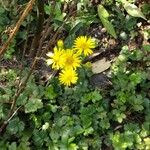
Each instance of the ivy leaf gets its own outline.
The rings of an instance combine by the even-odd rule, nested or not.
[[[30,98],[28,102],[25,106],[25,112],[27,113],[34,112],[43,107],[43,102],[42,104],[41,99],[35,98],[31,98],[31,100]]]
[[[137,6],[126,1],[124,1],[123,4],[124,9],[126,10],[128,14],[134,17],[144,18],[142,19],[147,20],[141,11]]]
[[[110,21],[108,20],[109,14],[105,8],[101,5],[98,5],[98,15],[100,19],[102,22],[102,23],[106,29],[109,34],[111,34],[116,40],[117,37],[114,27]]]

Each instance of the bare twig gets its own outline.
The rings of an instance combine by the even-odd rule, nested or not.
[[[43,44],[45,39],[47,38],[50,33],[52,29],[52,27],[50,25],[51,18],[50,16],[47,20],[47,21],[44,32],[43,33],[43,34],[39,43],[39,46],[37,52],[38,50],[39,54],[42,49]],[[50,26],[50,27],[49,28],[49,26]]]
[[[38,46],[41,36],[42,30],[43,30],[44,16],[44,2],[40,0],[37,0],[37,8],[38,6],[37,13],[37,19],[36,32],[35,32],[31,47],[30,52],[30,57],[32,57],[36,56],[36,54]]]
[[[12,32],[9,37],[7,41],[6,40],[6,44],[5,42],[0,50],[0,57],[4,54],[7,48],[13,39],[14,37],[17,33],[21,25],[21,24],[28,14],[30,10],[31,10],[33,5],[35,1],[36,0],[30,0],[27,5],[23,13],[16,24],[13,30],[12,31]]]
[[[21,58],[21,63],[24,59],[25,55],[28,45],[29,38],[30,28],[30,23],[29,23],[31,20],[31,16],[29,16],[29,21],[27,25],[27,32],[26,30],[27,34],[27,38],[24,45],[23,52]]]
[[[17,91],[14,96],[13,98],[11,107],[7,118],[2,124],[0,127],[0,134],[1,134],[9,122],[10,120],[14,115],[14,111],[16,104],[17,100],[20,95],[24,90],[29,79],[32,73],[37,62],[50,47],[55,41],[58,35],[63,28],[64,24],[65,26],[65,21],[67,21],[67,20],[69,17],[71,15],[68,15],[68,16],[62,25],[62,26],[59,27],[56,32],[52,38],[49,43],[43,51],[41,53],[41,49],[40,48],[36,54],[36,56],[32,64],[29,72],[25,80],[21,82],[19,86],[18,87]],[[44,36],[43,34],[43,39],[41,39],[41,44],[39,48],[43,47],[42,46],[42,41],[46,38],[44,38],[46,34],[46,31]],[[54,74],[52,75],[55,75],[55,71]],[[17,109],[16,113],[18,111]]]

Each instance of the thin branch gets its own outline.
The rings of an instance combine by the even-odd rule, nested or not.
[[[8,123],[8,120],[10,120],[10,117],[11,119],[14,113],[14,111],[16,104],[17,100],[20,95],[24,90],[29,79],[32,73],[37,62],[50,47],[54,42],[60,32],[63,28],[64,24],[65,26],[65,21],[67,21],[67,20],[69,17],[71,15],[68,15],[68,16],[62,25],[62,26],[59,27],[54,35],[50,41],[46,48],[41,52],[39,48],[39,51],[37,53],[35,58],[33,62],[29,72],[25,80],[21,82],[16,93],[15,94],[13,98],[11,107],[9,112],[8,115],[7,119],[4,121],[0,127],[0,133],[1,135],[3,131],[6,127]],[[44,34],[43,36],[45,37]],[[45,33],[46,35],[46,32]]]
[[[0,50],[0,57],[4,54],[12,40],[13,40],[14,36],[16,35],[20,27],[22,22],[23,22],[26,17],[31,9],[32,9],[33,3],[34,5],[35,0],[30,0],[27,5],[23,13],[16,24],[13,30],[12,31],[12,32],[9,37],[7,41],[6,40],[6,44],[5,42]]]
[[[35,32],[31,47],[30,52],[30,57],[34,57],[36,54],[36,53],[38,46],[41,36],[42,30],[43,30],[44,16],[44,2],[40,0],[37,0],[37,8],[38,6],[37,15],[37,19],[36,32]]]

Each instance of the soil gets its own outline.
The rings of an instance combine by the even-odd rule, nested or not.
[[[113,62],[117,56],[118,56],[122,46],[123,46],[123,41],[122,41],[119,39],[116,40],[112,38],[109,36],[104,28],[98,24],[93,24],[87,31],[88,35],[95,38],[99,40],[98,46],[94,52],[94,54],[86,59],[85,62],[90,61],[93,63],[102,59],[105,58],[105,59],[111,61],[109,62]],[[105,89],[111,85],[108,75],[109,70],[107,67],[103,72],[96,74],[93,75],[90,80],[91,84],[96,87],[99,88]],[[52,75],[52,71],[49,66],[48,67],[43,59],[42,59],[40,60],[39,60],[35,68],[35,71],[33,71],[37,74],[37,78],[39,78],[39,81],[42,80],[42,82],[47,81],[48,78],[51,73]],[[22,68],[22,64],[15,58],[11,59],[13,60],[8,60],[2,59],[0,62],[0,68]],[[144,40],[143,35],[142,37],[140,31],[139,33],[134,40],[132,40],[126,44],[132,49],[133,48],[141,47],[142,44],[149,43],[148,41]],[[32,59],[28,58],[25,59],[27,59],[26,66],[28,66],[29,67],[31,65]],[[150,27],[146,24],[144,27],[140,27],[142,28],[146,28]],[[100,64],[103,65],[105,64]]]

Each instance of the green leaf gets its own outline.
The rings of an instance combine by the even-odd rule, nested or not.
[[[90,126],[92,123],[93,116],[96,111],[95,107],[93,105],[89,105],[80,109],[80,115],[82,122],[82,126],[85,128],[91,127]]]
[[[33,137],[33,139],[35,143],[39,148],[39,149],[43,149],[41,148],[44,142],[49,140],[49,137],[48,137],[46,132],[42,130],[41,131],[37,130],[34,130]]]
[[[75,38],[75,34],[69,34],[69,35],[65,40],[65,42],[64,42],[67,48],[70,48],[73,44],[73,42]]]
[[[102,97],[98,91],[96,90],[92,92],[92,101],[93,103],[97,101],[99,101],[103,98]]]
[[[150,45],[143,45],[143,47],[142,47],[145,52],[150,52]]]
[[[51,99],[52,99],[56,98],[57,94],[54,90],[54,87],[52,86],[50,86],[46,88],[45,94],[46,98]]]
[[[47,15],[50,15],[52,12],[52,8],[50,4],[50,2],[48,5],[44,5],[44,10]]]
[[[100,125],[103,129],[107,129],[111,127],[110,126],[109,119],[107,118],[105,118],[101,120]]]
[[[25,112],[27,113],[34,112],[43,107],[43,102],[42,104],[41,99],[36,98],[33,98],[29,99],[27,104],[25,106]]]
[[[23,135],[19,144],[17,148],[17,150],[30,150],[30,142],[27,140],[29,140],[29,136],[24,134]],[[32,133],[31,130],[30,132]]]
[[[99,12],[97,13],[101,13],[99,15],[104,18],[107,19],[109,16],[109,14],[105,8],[101,5],[98,6],[98,10]]]
[[[57,2],[55,6],[54,13],[55,11],[55,19],[61,21],[63,21],[64,15],[66,14],[62,13],[61,8],[61,3],[59,2]]]
[[[123,119],[127,118],[126,117],[126,115],[122,113],[118,116],[118,118],[117,119],[119,123],[122,123]]]
[[[84,132],[84,130],[80,125],[76,125],[73,130],[76,135],[79,135]]]
[[[95,90],[95,91],[85,94],[81,99],[82,102],[85,103],[89,103],[87,102],[92,101],[94,103],[101,100],[102,98],[102,97],[99,92],[100,91]]]
[[[76,150],[80,148],[75,144],[75,143],[71,143],[69,146],[68,150]]]
[[[83,27],[83,23],[82,22],[78,22],[80,23],[75,24],[69,32],[70,36],[72,34],[74,34],[78,31]]]
[[[116,40],[117,37],[114,27],[110,21],[108,20],[109,14],[105,8],[101,5],[98,5],[98,15],[100,19],[102,22],[102,23],[106,29],[109,34],[111,34]]]
[[[20,95],[17,101],[17,105],[24,105],[27,101],[28,97],[25,92],[21,94]]]
[[[141,11],[137,6],[126,1],[123,3],[124,10],[125,9],[126,10],[128,14],[134,17],[139,17],[144,19],[147,20]]]
[[[17,146],[16,142],[12,142],[14,143],[11,143],[11,146],[10,144],[8,150],[17,150]]]
[[[60,135],[58,131],[53,128],[52,129],[50,132],[50,134],[49,134],[52,140],[52,141],[56,142],[60,137]]]
[[[30,143],[27,141],[23,142],[23,140],[19,145],[17,149],[18,150],[30,150],[30,146],[29,148]]]
[[[17,118],[15,118],[9,122],[8,126],[7,127],[7,131],[11,133],[12,134],[17,134],[15,133],[20,132],[24,130],[24,126],[25,126],[23,122],[19,120],[18,116]]]
[[[86,129],[85,128],[84,135],[86,136],[93,133],[94,131],[95,130],[91,127],[90,127]]]
[[[141,79],[142,74],[139,72],[136,72],[132,73],[129,77],[130,81],[134,83],[135,84],[139,84],[141,82],[142,78]]]
[[[144,109],[145,108],[141,105],[134,105],[134,110],[136,111],[140,111]]]

